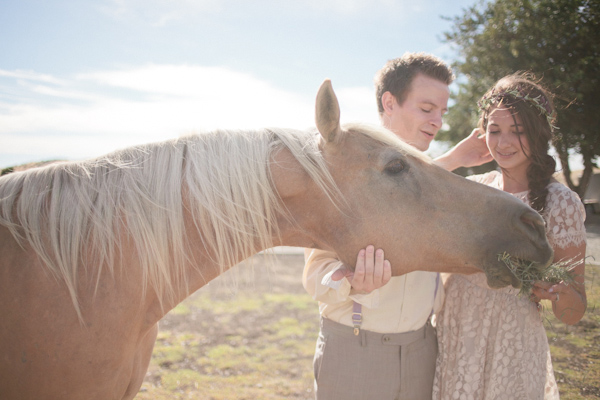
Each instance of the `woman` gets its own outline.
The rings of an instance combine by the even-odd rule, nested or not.
[[[505,191],[526,202],[545,218],[548,238],[553,248],[555,262],[568,260],[577,265],[574,269],[575,282],[554,284],[536,281],[530,298],[518,295],[518,290],[513,288],[492,289],[487,286],[485,275],[480,273],[471,275],[451,275],[445,283],[446,298],[444,308],[437,319],[439,354],[437,360],[433,399],[559,399],[558,391],[554,376],[547,339],[537,302],[541,299],[548,299],[557,318],[567,324],[574,324],[582,318],[586,308],[586,298],[584,282],[585,230],[584,226],[585,212],[578,195],[552,178],[557,163],[548,153],[555,114],[549,93],[522,73],[501,78],[478,102],[481,111],[479,129],[483,133],[490,153],[499,165],[500,170],[469,178]]]

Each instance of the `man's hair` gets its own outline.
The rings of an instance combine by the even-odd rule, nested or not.
[[[430,54],[424,53],[407,53],[401,57],[388,61],[381,70],[379,70],[375,77],[376,98],[380,115],[384,111],[382,100],[383,95],[387,90],[394,96],[399,104],[402,104],[410,90],[411,84],[414,79],[418,74],[422,74],[449,85],[454,81],[455,77],[450,66],[440,59]]]

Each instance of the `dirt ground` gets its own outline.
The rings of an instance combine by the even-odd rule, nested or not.
[[[236,400],[253,399],[313,399],[312,359],[318,330],[319,317],[317,303],[308,296],[301,284],[304,256],[297,250],[291,254],[257,255],[228,272],[195,293],[161,320],[159,332],[152,359],[144,384],[135,400],[209,399]]]

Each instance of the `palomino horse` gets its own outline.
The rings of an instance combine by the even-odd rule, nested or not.
[[[317,133],[275,129],[242,132],[220,131],[127,149],[92,161],[57,164],[6,175],[0,179],[0,393],[1,399],[133,399],[141,385],[150,359],[160,319],[186,297],[235,264],[261,250],[278,245],[321,248],[335,251],[346,264],[353,265],[358,250],[370,243],[385,249],[396,275],[418,270],[472,273],[484,269],[492,286],[506,286],[515,280],[497,258],[503,252],[546,265],[552,255],[545,237],[542,218],[514,197],[443,171],[420,153],[403,144],[387,130],[357,124],[340,127],[338,102],[328,80],[324,82],[316,99]]]

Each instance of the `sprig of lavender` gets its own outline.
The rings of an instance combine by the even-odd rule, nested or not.
[[[564,282],[568,284],[574,282],[575,277],[572,270],[583,261],[573,262],[573,259],[553,263],[546,267],[541,269],[533,262],[526,261],[512,256],[506,252],[498,255],[498,260],[504,262],[505,264],[522,284],[519,295],[530,295],[533,284],[537,281],[542,281],[554,284]]]

